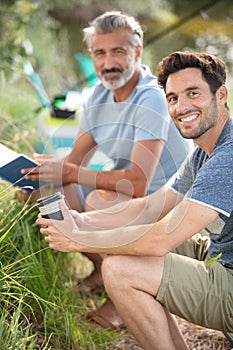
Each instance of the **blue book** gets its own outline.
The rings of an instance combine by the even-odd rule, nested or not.
[[[21,169],[26,168],[39,167],[39,164],[30,158],[23,154],[20,154],[16,152],[1,144],[0,145],[0,178],[6,181],[11,183],[16,186],[23,188],[29,192],[31,192],[35,189],[38,189],[42,184],[42,182],[29,180],[25,179],[26,174],[21,174]]]

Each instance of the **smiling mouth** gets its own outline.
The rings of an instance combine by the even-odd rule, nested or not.
[[[178,120],[179,122],[184,123],[189,123],[197,119],[198,119],[199,115],[200,114],[195,113],[197,114],[193,114],[188,116],[179,117]]]

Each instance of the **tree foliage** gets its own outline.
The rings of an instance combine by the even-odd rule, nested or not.
[[[25,30],[30,20],[31,15],[37,8],[37,3],[28,1],[4,1],[1,5],[0,14],[0,70],[6,73],[13,72],[17,71],[22,62],[22,58],[30,54],[32,50],[32,45],[28,39],[27,39]]]
[[[26,56],[32,55],[33,43],[30,42],[27,32],[33,19],[35,28],[35,20],[39,24],[43,23],[45,28],[52,30],[55,36],[65,29],[68,33],[68,39],[70,46],[70,55],[74,57],[74,53],[81,50],[85,50],[85,46],[82,41],[82,28],[97,15],[106,10],[117,9],[130,13],[138,18],[145,30],[145,46],[148,46],[148,55],[153,57],[156,62],[173,50],[192,49],[209,50],[221,56],[231,68],[232,56],[232,47],[233,33],[232,29],[233,17],[233,5],[231,0],[198,0],[192,3],[187,0],[134,0],[132,5],[132,1],[118,0],[104,0],[100,1],[94,0],[7,0],[2,0],[0,10],[0,70],[7,74],[19,71]]]

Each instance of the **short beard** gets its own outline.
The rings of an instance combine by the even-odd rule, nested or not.
[[[115,90],[120,88],[124,86],[132,77],[135,71],[135,64],[130,64],[129,68],[124,71],[119,70],[121,69],[115,68],[108,70],[110,73],[110,71],[114,72],[118,71],[122,74],[121,75],[119,78],[111,79],[107,80],[103,75],[104,71],[106,71],[106,70],[100,72],[99,77],[101,81],[105,88],[111,90]]]
[[[216,96],[214,95],[211,101],[212,114],[212,118],[207,120],[204,120],[202,124],[203,125],[200,125],[199,129],[195,131],[196,132],[189,135],[186,133],[187,134],[183,134],[179,127],[178,129],[183,138],[196,140],[206,133],[209,130],[215,126],[218,119],[217,110]]]

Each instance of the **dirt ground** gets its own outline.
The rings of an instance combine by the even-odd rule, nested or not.
[[[228,341],[222,333],[194,325],[187,322],[179,318],[177,318],[178,323],[188,345],[190,350],[229,350],[233,349]],[[108,349],[110,350],[142,350],[137,344],[134,338],[126,332],[121,341],[115,346]]]

